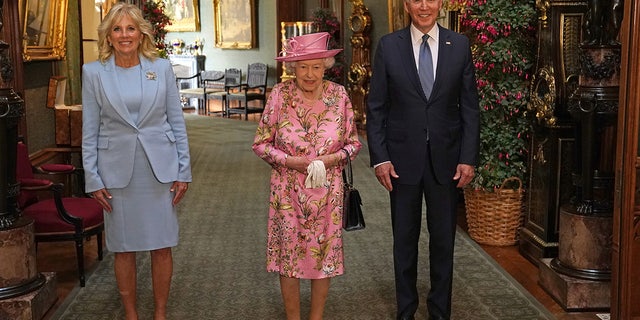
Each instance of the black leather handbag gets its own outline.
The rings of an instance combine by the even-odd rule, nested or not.
[[[361,206],[362,206],[361,198],[358,190],[353,185],[353,178],[351,162],[348,152],[343,149],[346,155],[347,163],[342,172],[344,187],[343,218],[343,229],[346,231],[351,231],[363,229],[365,228],[365,223]]]

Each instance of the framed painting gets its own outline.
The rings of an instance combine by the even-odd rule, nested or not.
[[[200,31],[199,6],[198,0],[155,0],[163,2],[165,6],[166,14],[170,17],[172,24],[165,27],[168,32],[191,32]]]
[[[68,0],[62,0],[53,1],[45,0],[19,0],[19,13],[21,21],[22,32],[23,56],[23,61],[42,60],[60,60],[65,58],[66,52],[66,34],[67,14]]]
[[[392,32],[403,28],[409,25],[410,20],[410,16],[406,12],[404,8],[404,3],[403,5],[404,0],[388,0],[388,11],[389,31]]]
[[[215,39],[215,46],[219,48],[228,49],[249,49],[257,47],[255,17],[255,0],[214,0]]]

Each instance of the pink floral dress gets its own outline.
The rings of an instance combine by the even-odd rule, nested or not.
[[[343,195],[341,169],[342,165],[328,168],[326,173],[328,185],[320,188],[305,188],[306,175],[285,166],[286,156],[305,156],[311,159],[324,155],[333,154],[345,159],[344,148],[354,159],[361,147],[353,119],[353,108],[344,87],[329,81],[324,81],[322,99],[311,102],[305,102],[293,79],[274,86],[268,100],[256,133],[253,149],[256,154],[272,166],[267,243],[267,270],[287,277],[309,279],[318,279],[336,276],[344,273],[342,234],[342,211]]]

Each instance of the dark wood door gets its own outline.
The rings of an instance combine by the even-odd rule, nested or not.
[[[640,0],[626,0],[624,4],[624,15],[620,38],[622,45],[622,52],[619,121],[618,147],[619,152],[616,161],[616,178],[613,239],[612,286],[611,317],[618,320],[640,319],[640,277],[637,269],[640,265],[640,185],[637,178],[640,171],[640,151],[638,147],[640,140],[640,71],[640,30],[635,26],[640,19]]]
[[[281,38],[279,35],[280,27],[281,29],[280,23],[284,21],[300,21],[304,20],[304,11],[303,2],[298,0],[277,0],[276,3],[276,25],[273,27],[278,31],[276,39],[276,50],[278,50],[274,53],[274,57],[278,55],[282,47]],[[282,74],[282,63],[278,61],[276,69],[276,75]],[[281,79],[278,76],[277,79]]]

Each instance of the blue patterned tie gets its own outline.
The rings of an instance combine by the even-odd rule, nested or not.
[[[428,43],[429,35],[425,34],[422,38],[422,43],[420,47],[419,56],[419,75],[420,81],[426,97],[429,98],[433,87],[434,81],[434,76],[432,58],[431,51]]]

